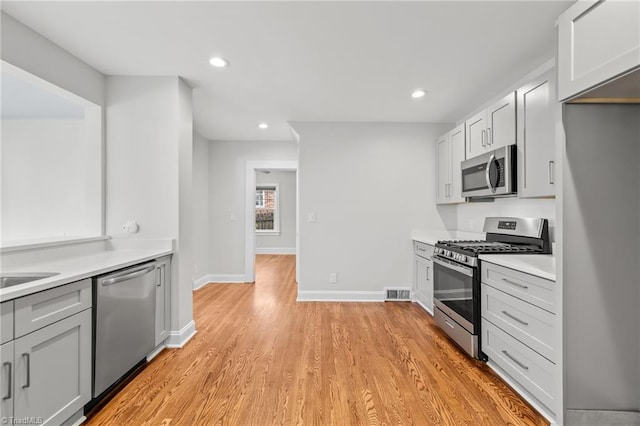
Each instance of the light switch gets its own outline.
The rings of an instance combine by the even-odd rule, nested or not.
[[[311,223],[316,222],[316,214],[314,213],[308,213],[308,222]]]

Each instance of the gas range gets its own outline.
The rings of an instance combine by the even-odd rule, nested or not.
[[[478,264],[478,255],[483,254],[532,254],[543,253],[543,248],[536,245],[522,244],[513,244],[495,241],[475,240],[451,240],[447,241],[438,241],[434,250],[434,254],[451,259],[463,264],[474,267]]]
[[[461,348],[474,357],[482,360],[486,359],[480,348],[481,305],[480,284],[480,254],[551,254],[551,246],[549,238],[548,223],[547,219],[537,219],[490,217],[485,219],[484,230],[487,240],[462,240],[438,241],[435,246],[433,258],[434,276],[434,315],[436,322]]]

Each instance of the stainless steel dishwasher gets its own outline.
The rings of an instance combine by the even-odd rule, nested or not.
[[[95,277],[93,281],[94,291],[94,374],[92,398],[97,398],[122,378],[128,372],[146,359],[155,346],[155,299],[158,276],[155,262],[148,262],[105,275]]]

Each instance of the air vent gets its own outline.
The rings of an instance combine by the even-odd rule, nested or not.
[[[385,301],[411,301],[411,290],[408,288],[385,288]]]

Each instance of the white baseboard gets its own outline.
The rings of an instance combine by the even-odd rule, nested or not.
[[[171,348],[181,348],[195,335],[197,331],[195,327],[195,322],[192,320],[179,331],[170,331],[169,336],[165,341],[166,347]]]
[[[296,249],[295,247],[291,248],[274,248],[260,247],[256,247],[255,252],[257,254],[267,254],[280,255],[278,254],[285,255],[295,255],[296,253]]]
[[[304,302],[316,301],[321,302],[384,302],[385,295],[385,291],[298,291],[297,301]]]
[[[207,274],[193,282],[193,290],[197,290],[201,288],[210,283],[248,283],[249,281],[245,275],[239,274],[219,275],[213,274]]]
[[[415,303],[416,303],[423,309],[433,317],[434,315],[433,309],[428,307],[427,306],[427,305],[422,302],[422,301],[418,299],[414,299]]]

